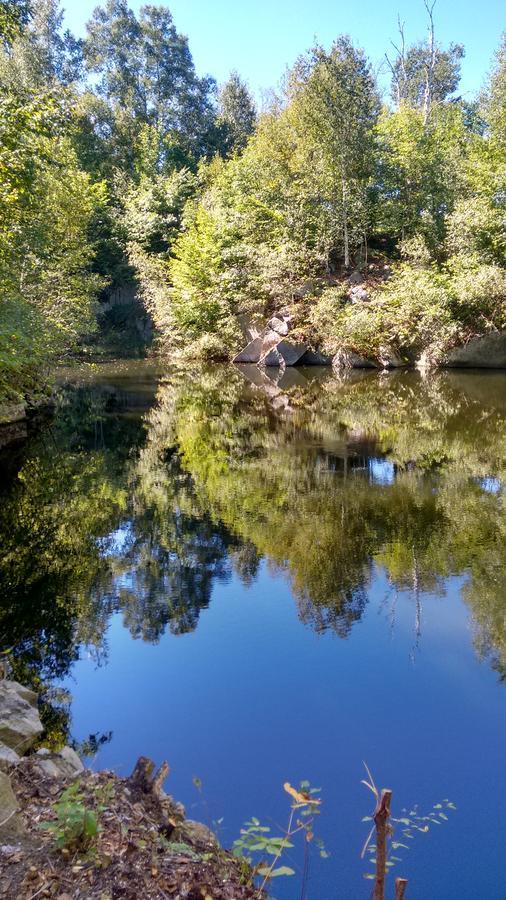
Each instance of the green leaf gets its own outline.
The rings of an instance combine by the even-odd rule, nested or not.
[[[275,869],[271,872],[271,877],[286,876],[290,876],[295,874],[294,870],[287,866],[282,866]]]

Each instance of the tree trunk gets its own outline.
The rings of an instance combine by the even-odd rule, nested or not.
[[[373,818],[376,828],[376,874],[374,892],[374,900],[384,900],[385,894],[385,888],[387,853],[388,823],[390,815],[390,808],[392,791],[388,789],[383,789]]]
[[[344,265],[347,270],[350,266],[349,239],[348,228],[348,213],[347,190],[346,179],[343,176],[342,183],[342,192],[343,214],[343,233],[344,255]]]

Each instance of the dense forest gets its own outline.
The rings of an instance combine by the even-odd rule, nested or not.
[[[0,394],[13,400],[41,386],[53,362],[113,324],[117,309],[110,298],[138,296],[154,325],[155,346],[162,352],[203,358],[231,358],[241,348],[247,327],[290,305],[294,332],[312,346],[334,353],[339,346],[374,357],[387,345],[406,355],[424,353],[433,359],[472,336],[506,327],[506,246],[504,222],[506,171],[506,42],[502,37],[486,83],[473,103],[458,97],[462,45],[440,46],[428,7],[428,39],[409,44],[401,22],[394,53],[385,59],[391,73],[391,98],[381,97],[371,63],[346,35],[338,37],[330,48],[316,46],[296,60],[260,113],[241,75],[234,72],[223,86],[196,73],[187,38],[178,32],[168,7],[146,5],[135,15],[124,0],[111,0],[95,10],[82,41],[65,30],[58,0],[0,0],[0,102]],[[361,272],[368,286],[350,296],[350,276]]]

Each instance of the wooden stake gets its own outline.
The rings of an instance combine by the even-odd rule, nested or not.
[[[395,900],[402,900],[405,896],[406,888],[408,883],[407,879],[401,878],[397,878],[395,884]]]
[[[392,794],[391,789],[383,789],[373,818],[376,828],[376,874],[374,892],[374,900],[384,900],[385,894],[385,888],[387,853],[388,821],[390,817],[390,809]]]

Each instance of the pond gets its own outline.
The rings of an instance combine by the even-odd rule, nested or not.
[[[33,437],[1,456],[0,641],[11,652],[16,677],[45,691],[44,719],[51,741],[69,735],[95,752],[91,765],[129,774],[139,754],[170,761],[171,773],[166,786],[197,820],[219,823],[221,842],[229,846],[252,815],[271,828],[287,820],[289,800],[282,783],[306,780],[321,790],[321,812],[315,827],[330,856],[324,860],[311,845],[307,898],[369,898],[371,863],[360,856],[374,799],[362,782],[365,760],[379,787],[391,787],[396,817],[435,811],[440,823],[424,833],[397,824],[394,874],[409,878],[409,899],[505,900],[506,609],[504,482],[506,471],[506,373],[356,373],[340,380],[324,369],[287,370],[282,377],[250,367],[173,370],[141,361],[104,364],[60,373],[56,418]],[[272,883],[277,898],[299,898],[303,851],[298,845],[285,860],[298,874]]]

